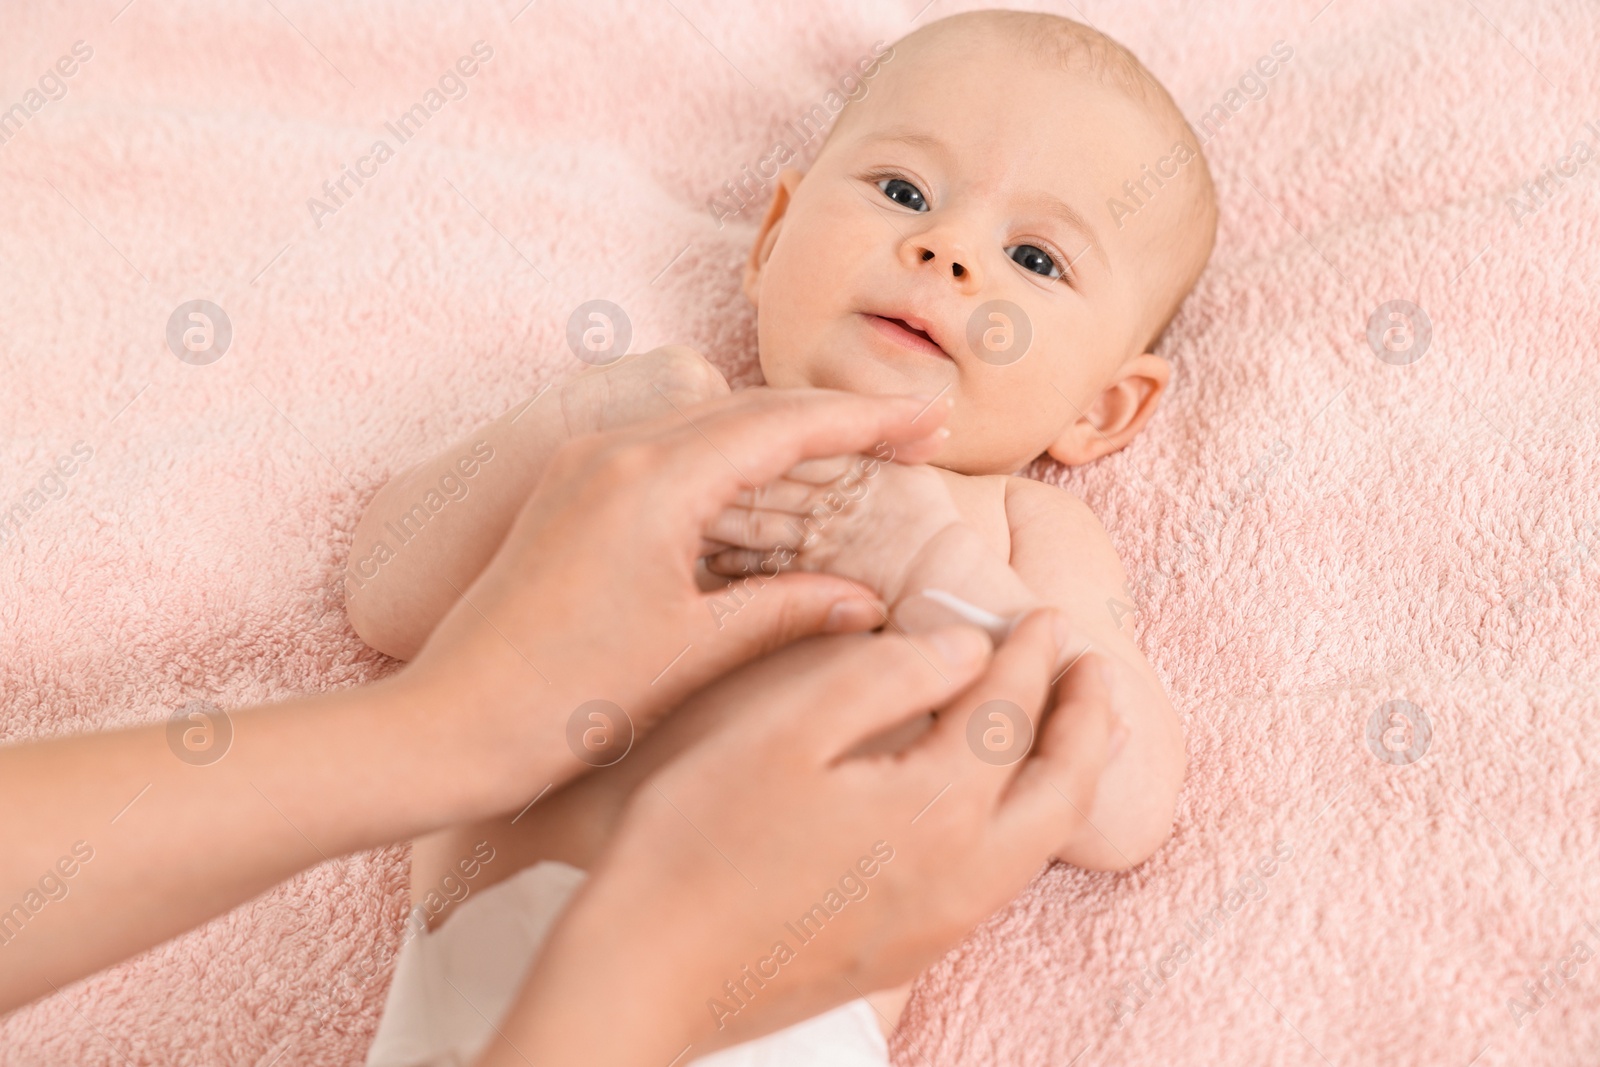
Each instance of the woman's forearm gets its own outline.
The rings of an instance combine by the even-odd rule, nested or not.
[[[12,1008],[225,912],[304,868],[360,849],[378,846],[516,803],[515,785],[487,767],[480,776],[459,773],[473,758],[465,733],[391,681],[275,706],[133,729],[0,748],[0,809],[8,826],[6,848],[0,851],[0,1011]],[[549,780],[564,772],[564,762],[553,758],[548,767],[527,769]]]

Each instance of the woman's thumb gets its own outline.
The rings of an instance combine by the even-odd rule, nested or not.
[[[886,608],[872,591],[856,583],[835,576],[795,571],[774,577],[755,575],[735,580],[722,589],[705,594],[710,617],[717,632],[715,644],[722,669],[759,657],[798,639],[819,634],[839,634],[872,630],[887,620]]]

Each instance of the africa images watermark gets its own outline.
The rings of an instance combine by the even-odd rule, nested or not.
[[[781,168],[797,157],[800,149],[825,132],[848,102],[861,99],[868,91],[867,81],[874,77],[882,64],[892,61],[895,50],[880,40],[874,42],[871,52],[858,59],[851,71],[841,76],[818,103],[813,104],[794,119],[785,123],[779,136],[753,166],[749,162],[742,166],[739,178],[723,182],[723,194],[708,197],[707,205],[720,230],[727,219],[736,217],[753,204],[764,202],[764,195]]]
[[[354,596],[367,582],[377,578],[383,566],[397,557],[400,549],[422,534],[428,523],[451,503],[463,501],[470,493],[470,481],[496,456],[493,447],[485,439],[473,443],[470,453],[456,458],[452,470],[440,476],[437,485],[426,490],[418,501],[396,519],[384,523],[383,530],[394,543],[381,537],[369,545],[365,554],[358,559],[353,558],[346,570],[346,597]]]
[[[787,935],[776,939],[765,956],[742,968],[738,977],[724,982],[722,992],[725,999],[709,996],[706,1005],[718,1030],[723,1029],[728,1021],[751,1003],[767,982],[777,978],[782,967],[796,958],[798,949],[818,937],[829,921],[843,911],[849,903],[864,900],[869,892],[868,882],[895,857],[894,848],[880,839],[871,846],[870,854],[861,857],[841,875],[835,886],[830,886],[821,899],[795,920],[782,924]]]
[[[1203,147],[1237,114],[1248,104],[1263,99],[1269,91],[1269,83],[1294,56],[1294,49],[1280,40],[1274,42],[1269,52],[1263,55],[1201,117],[1199,125],[1189,124],[1197,143]],[[1118,230],[1122,229],[1126,220],[1151,202],[1168,181],[1176,178],[1184,167],[1199,155],[1185,141],[1177,141],[1167,153],[1151,164],[1141,165],[1140,178],[1123,182],[1122,191],[1126,198],[1112,197],[1107,200],[1107,209]]]
[[[167,720],[165,732],[169,750],[181,761],[191,766],[200,767],[210,766],[223,758],[231,748],[234,732],[231,717],[227,712],[210,701],[201,699],[191,701],[170,713]]]
[[[1168,951],[1157,959],[1153,965],[1142,965],[1135,977],[1123,981],[1118,992],[1108,998],[1114,1028],[1121,1028],[1156,997],[1184,966],[1235,917],[1266,895],[1269,881],[1294,855],[1293,845],[1280,839],[1240,875],[1235,886],[1229,888],[1218,904],[1198,914],[1184,924],[1183,933],[1174,939]]]
[[[67,496],[70,481],[94,456],[93,448],[80,439],[71,446],[70,453],[61,455],[22,495],[0,513],[0,549],[21,535],[24,522],[44,509],[51,502]]]
[[[93,860],[95,855],[94,848],[85,841],[80,840],[72,844],[69,854],[64,854],[38,879],[37,888],[29,888],[19,902],[0,914],[0,947],[4,947],[19,935],[28,922],[50,903],[64,901],[70,893],[69,880],[77,874],[82,866]]]
[[[1524,219],[1537,213],[1565,191],[1568,183],[1600,153],[1600,126],[1596,120],[1586,124],[1585,129],[1595,141],[1592,143],[1581,138],[1574,139],[1566,154],[1559,157],[1521,187],[1520,192],[1526,199],[1520,201],[1516,195],[1507,197],[1506,204],[1519,228],[1523,225]]]
[[[413,888],[413,905],[408,915],[401,948],[412,939],[427,930],[429,920],[440,913],[448,903],[460,903],[470,895],[472,888],[470,882],[490,863],[496,858],[497,853],[488,840],[481,840],[474,845],[472,853],[458,860],[454,868],[442,876],[437,884],[419,897]]]
[[[1535,1015],[1551,1002],[1568,982],[1575,978],[1581,966],[1593,957],[1594,949],[1575,931],[1571,945],[1563,955],[1542,967],[1537,977],[1523,980],[1521,996],[1507,997],[1506,1006],[1514,1023],[1519,1030]],[[1581,928],[1599,939],[1600,931],[1592,921],[1584,920]]]
[[[1365,738],[1372,755],[1381,762],[1394,766],[1404,767],[1415,763],[1423,757],[1429,749],[1433,735],[1432,724],[1424,709],[1408,700],[1400,698],[1388,701],[1373,710],[1366,721]]]
[[[447,102],[463,100],[468,93],[467,81],[494,57],[494,49],[482,40],[472,43],[471,54],[459,57],[453,66],[437,79],[437,87],[428,87],[419,101],[406,110],[394,121],[385,123],[385,130],[392,135],[397,145],[402,146],[416,136],[433,115],[441,111]],[[397,148],[381,137],[374,142],[367,154],[358,158],[353,165],[341,165],[339,175],[323,183],[322,189],[325,199],[308,198],[307,207],[315,227],[321,229],[325,218],[330,217],[351,201],[369,179],[376,177],[380,166],[395,157]]]
[[[37,88],[28,89],[19,101],[0,112],[0,145],[6,144],[20,133],[29,119],[40,112],[50,103],[63,99],[68,93],[67,80],[74,76],[94,55],[93,48],[80,39],[72,44],[70,55],[63,55],[37,79]]]

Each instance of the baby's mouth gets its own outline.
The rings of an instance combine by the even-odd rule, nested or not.
[[[915,334],[932,343],[932,338],[923,330],[912,326],[908,323],[901,319],[895,318],[888,318],[886,321],[893,323],[910,332]]]
[[[907,348],[933,355],[950,358],[945,351],[926,330],[898,317],[884,316],[868,313],[866,317],[870,325],[883,336]]]

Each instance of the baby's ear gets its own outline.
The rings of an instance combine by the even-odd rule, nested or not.
[[[1047,450],[1049,455],[1065,465],[1080,465],[1119,450],[1137,435],[1154,412],[1158,402],[1170,379],[1170,366],[1165,360],[1151,353],[1144,353],[1127,362],[1091,405],[1077,417]]]
[[[767,211],[753,245],[743,278],[743,289],[753,306],[758,303],[761,271],[770,255],[775,244],[793,193],[803,177],[803,173],[795,168],[784,168],[778,175],[773,200]]]

